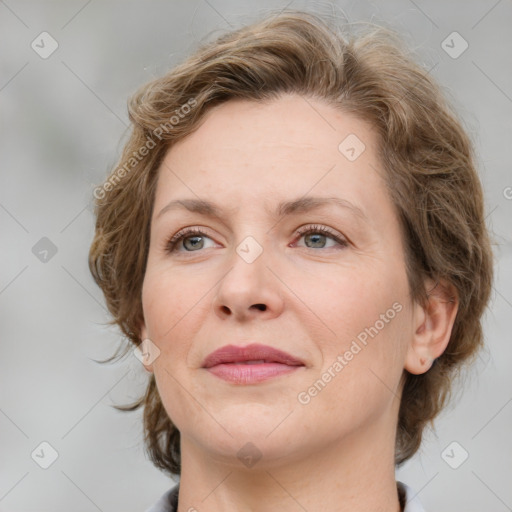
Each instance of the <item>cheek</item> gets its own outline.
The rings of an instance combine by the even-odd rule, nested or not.
[[[183,320],[197,308],[204,306],[205,296],[205,290],[199,288],[200,284],[188,280],[184,281],[177,273],[172,271],[148,267],[144,281],[142,292],[142,299],[144,315],[149,336],[158,344],[165,345],[167,340],[176,336],[176,332],[182,329]]]
[[[408,290],[406,276],[399,266],[392,268],[376,264],[363,269],[345,269],[341,273],[331,272],[329,286],[318,287],[304,286],[302,293],[307,293],[308,304],[321,320],[321,324],[315,323],[310,334],[322,355],[322,365],[310,383],[330,381],[325,387],[319,384],[322,396],[314,399],[317,410],[352,410],[355,416],[370,414],[381,412],[393,402],[403,369],[406,348],[411,330],[411,313],[408,301]]]
[[[158,390],[164,407],[174,423],[179,429],[185,427],[192,416],[197,421],[204,420],[200,414],[204,413],[184,390],[183,386],[190,387],[187,380],[188,369],[186,363],[189,351],[201,323],[198,318],[206,304],[205,290],[200,290],[183,282],[175,272],[170,272],[148,267],[143,285],[142,296],[144,315],[148,336],[159,348],[160,354],[153,364],[153,369]]]
[[[398,269],[386,268],[381,262],[373,261],[366,265],[356,265],[339,268],[326,268],[325,273],[317,268],[315,273],[301,273],[300,277],[294,280],[294,293],[306,303],[309,309],[308,317],[319,319],[311,323],[310,328],[317,330],[317,335],[321,334],[326,343],[322,350],[341,350],[361,333],[363,338],[366,329],[376,325],[379,333],[389,333],[391,324],[396,325],[401,315],[398,309],[403,310],[407,296],[407,288],[404,274]],[[389,336],[377,336],[385,339]]]
[[[395,302],[395,308],[391,305],[383,310],[385,321],[375,316],[373,311],[368,312],[368,308],[356,311],[347,326],[339,324],[339,332],[343,331],[332,344],[323,346],[323,365],[301,390],[300,403],[305,404],[303,413],[309,418],[324,416],[330,418],[324,429],[356,429],[367,423],[376,421],[392,407],[396,407],[399,394],[398,388],[403,369],[407,331],[409,327],[407,308]],[[351,313],[347,308],[346,313]]]
[[[191,353],[197,339],[201,338],[201,331],[211,311],[211,303],[213,295],[213,285],[203,272],[187,273],[148,265],[142,291],[142,299],[147,335],[159,348],[160,356],[152,363],[157,383],[163,387],[161,397],[175,410],[183,389],[178,384],[186,382],[190,379],[189,373],[192,369]]]

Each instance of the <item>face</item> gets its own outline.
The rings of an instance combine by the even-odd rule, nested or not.
[[[399,383],[413,326],[413,311],[408,289],[401,232],[376,153],[377,137],[368,124],[319,101],[289,94],[269,103],[230,101],[211,110],[198,130],[170,148],[160,169],[151,224],[151,240],[143,290],[144,325],[141,334],[159,348],[160,354],[148,368],[153,371],[164,407],[181,434],[183,444],[217,460],[236,461],[236,453],[250,441],[263,456],[262,462],[290,460],[323,450],[340,448],[356,439],[392,439],[399,407]],[[294,367],[283,364],[273,378],[263,362],[253,371],[244,365],[242,380],[227,380],[203,365],[208,355],[226,345],[245,347],[252,344],[264,345],[286,352],[302,364]],[[212,202],[216,210],[192,208],[191,199]],[[233,364],[224,366],[228,376],[233,374]]]

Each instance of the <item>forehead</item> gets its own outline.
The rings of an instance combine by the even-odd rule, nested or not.
[[[277,203],[308,195],[336,197],[349,200],[353,203],[382,200],[385,192],[376,155],[377,138],[371,126],[354,116],[340,111],[320,101],[293,95],[287,95],[275,100],[263,102],[232,100],[211,109],[206,115],[198,129],[171,147],[166,156],[160,170],[155,209],[160,209],[171,200],[183,197],[214,200],[232,211],[258,204],[264,205],[265,211],[277,210]]]

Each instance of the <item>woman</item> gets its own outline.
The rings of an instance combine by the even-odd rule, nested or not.
[[[132,131],[119,164],[96,192],[96,232],[90,253],[90,267],[116,322],[135,347],[151,376],[145,396],[128,410],[143,405],[147,451],[156,466],[181,479],[150,511],[292,510],[412,512],[423,510],[409,487],[395,480],[395,468],[418,451],[424,426],[438,415],[449,394],[452,376],[482,345],[481,317],[489,298],[493,274],[491,249],[485,225],[482,192],[469,139],[427,72],[410,60],[393,34],[379,29],[353,37],[344,36],[312,14],[285,12],[224,36],[202,48],[167,75],[144,86],[129,103]]]

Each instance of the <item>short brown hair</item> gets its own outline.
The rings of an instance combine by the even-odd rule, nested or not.
[[[132,131],[119,163],[102,186],[96,189],[96,230],[89,257],[90,271],[103,291],[113,318],[129,341],[138,346],[143,316],[141,294],[148,251],[151,216],[159,166],[171,145],[195,130],[211,107],[233,99],[267,101],[289,92],[318,99],[368,122],[379,134],[378,154],[386,173],[386,180],[403,232],[406,250],[407,275],[412,298],[424,306],[428,300],[423,279],[446,280],[458,290],[459,306],[448,347],[425,374],[413,375],[404,370],[404,382],[396,436],[395,461],[398,466],[418,450],[425,425],[436,417],[450,396],[452,380],[464,361],[468,361],[483,344],[481,319],[490,295],[493,276],[493,258],[489,235],[485,225],[482,187],[475,169],[475,159],[470,139],[428,72],[412,59],[392,30],[372,27],[357,35],[341,33],[324,20],[310,13],[286,11],[225,35],[199,48],[191,57],[164,76],[145,85],[128,102]],[[172,474],[180,474],[180,435],[164,409],[152,374],[144,396],[132,405],[118,408],[130,411],[143,405],[146,449],[155,465]]]

